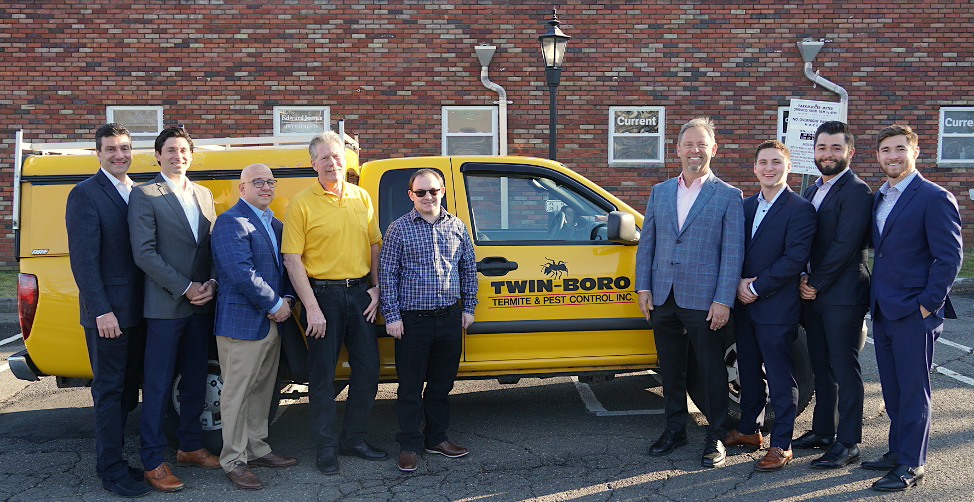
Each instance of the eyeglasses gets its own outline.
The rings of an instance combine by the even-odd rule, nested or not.
[[[439,192],[443,190],[442,188],[436,188],[432,189],[409,190],[418,197],[426,197],[427,192],[431,195],[435,197]]]
[[[262,188],[266,185],[270,188],[275,188],[278,183],[278,181],[274,179],[262,180],[264,179],[255,179],[251,181],[255,188]]]

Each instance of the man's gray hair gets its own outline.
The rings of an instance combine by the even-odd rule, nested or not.
[[[682,139],[683,134],[687,129],[698,127],[704,129],[709,135],[712,141],[716,143],[715,125],[709,117],[697,117],[684,124],[681,128],[678,138],[678,144]]]
[[[344,143],[338,133],[332,130],[328,130],[328,131],[315,135],[312,139],[309,145],[309,153],[311,158],[314,159],[316,155],[316,148],[319,143],[330,143],[336,145],[342,150],[344,147]]]

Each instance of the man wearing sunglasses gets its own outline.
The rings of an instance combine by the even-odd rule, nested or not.
[[[473,323],[477,289],[475,258],[472,243],[464,223],[440,207],[444,192],[443,177],[436,171],[422,168],[410,177],[408,195],[415,205],[412,210],[389,225],[381,250],[379,271],[382,312],[386,322],[386,332],[395,339],[395,358],[399,384],[395,412],[401,429],[396,438],[402,448],[397,464],[400,471],[416,471],[420,446],[427,452],[453,458],[465,456],[469,450],[451,443],[446,434],[449,423],[449,394],[456,378],[462,346],[462,331]],[[425,427],[420,428],[425,417]]]

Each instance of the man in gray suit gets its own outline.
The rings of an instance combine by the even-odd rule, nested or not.
[[[683,125],[678,138],[677,153],[682,163],[682,175],[653,186],[648,202],[636,259],[635,282],[640,309],[654,327],[665,405],[666,427],[659,439],[651,446],[650,455],[662,456],[687,443],[685,427],[689,416],[686,403],[686,381],[689,350],[693,350],[704,387],[703,410],[709,424],[701,465],[710,468],[724,465],[725,452],[722,440],[726,432],[723,426],[728,410],[727,374],[723,354],[730,309],[734,302],[744,256],[744,216],[741,191],[721,181],[711,172],[710,161],[717,151],[714,126],[710,118],[695,118]]]
[[[135,263],[145,272],[144,308],[147,330],[142,412],[140,430],[142,445],[140,453],[148,482],[159,491],[178,491],[184,485],[173,473],[163,458],[167,443],[163,428],[175,371],[181,375],[179,386],[180,417],[177,465],[196,465],[208,468],[220,468],[219,459],[203,448],[200,416],[203,410],[208,348],[213,326],[213,298],[217,287],[211,271],[210,232],[216,217],[212,194],[207,188],[189,181],[185,175],[192,161],[193,146],[191,136],[181,127],[169,127],[155,139],[155,156],[162,172],[150,182],[137,186],[131,194],[128,221]]]

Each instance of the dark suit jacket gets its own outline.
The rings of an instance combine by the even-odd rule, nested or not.
[[[800,276],[807,263],[816,226],[814,207],[807,201],[786,187],[765,216],[753,237],[750,235],[758,204],[759,193],[744,199],[745,229],[745,254],[741,278],[757,277],[752,286],[760,297],[744,309],[736,308],[735,313],[739,315],[749,313],[756,322],[767,324],[797,324],[800,316],[800,298],[798,288]],[[737,307],[743,306],[738,302]]]
[[[962,263],[962,246],[960,217],[955,198],[951,193],[918,174],[900,196],[887,218],[881,235],[875,222],[871,224],[874,253],[870,307],[874,312],[877,306],[887,319],[900,319],[918,310],[921,305],[939,317],[956,318],[948,294]],[[878,207],[882,194],[876,191],[873,215]]]
[[[191,281],[202,282],[214,278],[211,272],[210,232],[216,217],[212,194],[209,190],[195,183],[190,183],[200,210],[198,225],[199,242],[195,239],[180,202],[160,173],[154,180],[135,187],[130,197],[128,220],[133,254],[136,264],[146,273],[145,288],[144,315],[148,318],[165,319],[176,319],[188,317],[194,313],[212,313],[214,301],[201,306],[191,305],[183,293]]]
[[[248,340],[260,340],[267,335],[270,322],[266,315],[281,299],[282,295],[295,296],[283,264],[280,248],[283,224],[276,218],[271,220],[274,236],[269,235],[260,219],[242,198],[232,207],[217,217],[211,237],[211,243],[220,287],[216,308],[215,335]],[[277,244],[276,254],[272,242],[272,237]]]
[[[128,207],[107,176],[100,169],[96,174],[76,185],[68,195],[65,218],[67,230],[71,269],[79,289],[80,319],[81,325],[88,328],[96,328],[96,317],[113,311],[121,328],[133,327],[142,322],[143,274],[134,262],[131,250],[127,220]]]
[[[852,172],[848,171],[836,180],[822,202],[817,213],[817,228],[809,259],[811,270],[808,283],[818,291],[815,301],[816,305],[867,305],[869,298],[869,274],[867,261],[873,198],[869,187]],[[813,184],[805,190],[804,197],[811,202],[818,188]]]

